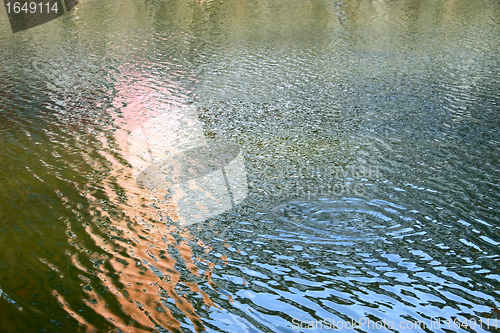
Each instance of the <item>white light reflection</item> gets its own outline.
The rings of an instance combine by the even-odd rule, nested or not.
[[[179,223],[184,226],[203,221],[233,208],[247,196],[247,186],[244,162],[240,147],[236,144],[216,141],[208,142],[203,133],[203,129],[193,106],[173,107],[170,111],[153,118],[134,129],[128,136],[128,143],[129,161],[133,168],[133,175],[139,187],[146,190],[159,191],[166,191],[166,195],[172,200]]]

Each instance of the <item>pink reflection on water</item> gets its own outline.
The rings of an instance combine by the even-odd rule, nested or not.
[[[95,244],[107,254],[98,258],[104,263],[97,267],[94,273],[108,292],[103,296],[95,289],[83,289],[88,296],[86,304],[115,328],[127,332],[146,332],[161,327],[170,331],[180,331],[179,311],[194,325],[195,330],[200,332],[205,329],[188,295],[199,294],[205,307],[216,306],[207,293],[202,290],[199,281],[217,292],[217,286],[212,282],[211,274],[214,264],[200,257],[195,257],[194,253],[208,253],[212,250],[200,240],[192,236],[188,230],[177,225],[178,217],[173,200],[165,197],[166,191],[150,191],[140,188],[136,183],[131,167],[119,159],[130,160],[128,137],[131,131],[159,115],[175,111],[179,104],[179,99],[170,99],[171,92],[159,82],[138,73],[121,69],[123,75],[115,87],[117,94],[112,103],[119,111],[112,115],[115,125],[113,136],[106,136],[101,139],[103,147],[100,153],[113,166],[102,186],[110,202],[114,207],[113,212],[103,207],[100,201],[90,194],[86,194],[91,206],[90,210],[93,217],[112,221],[107,230],[103,230],[95,225],[86,225],[85,230]],[[67,239],[80,252],[72,255],[72,263],[82,271],[88,272],[81,263],[81,257],[88,256],[84,247],[78,244],[78,239]],[[65,305],[64,309],[90,332],[96,330],[73,311],[71,305]],[[119,309],[109,306],[109,296],[119,303]],[[184,263],[174,258],[170,253],[176,253]],[[56,295],[60,301],[65,302],[61,295]],[[130,318],[125,321],[120,312]],[[199,248],[193,251],[190,244]],[[200,265],[205,266],[203,270],[198,269]]]

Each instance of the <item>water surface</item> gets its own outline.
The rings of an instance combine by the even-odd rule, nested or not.
[[[296,332],[298,323],[331,319],[338,321],[418,321],[455,320],[484,323],[468,329],[453,327],[451,331],[497,331],[495,319],[500,316],[500,171],[499,167],[500,145],[500,4],[495,1],[410,0],[402,1],[179,1],[81,1],[72,12],[38,27],[13,34],[3,8],[0,17],[0,332]],[[127,143],[131,132],[156,117],[180,119],[193,126],[204,139],[238,145],[242,155],[247,189],[245,201],[200,223],[181,225],[174,198],[162,189],[143,188],[137,185]],[[196,135],[187,126],[169,130],[187,142]],[[447,325],[427,331],[446,331]],[[365,326],[357,331],[376,331]]]

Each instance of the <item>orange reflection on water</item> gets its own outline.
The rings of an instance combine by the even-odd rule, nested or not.
[[[205,282],[217,292],[217,288],[211,278],[214,265],[201,258],[195,256],[189,244],[197,244],[200,248],[197,252],[209,253],[210,249],[200,240],[196,240],[187,229],[178,225],[179,216],[176,212],[174,199],[166,196],[167,190],[148,191],[137,186],[131,167],[118,159],[108,151],[120,151],[120,155],[129,161],[127,137],[131,130],[160,113],[172,110],[172,105],[163,102],[164,89],[154,88],[150,85],[161,85],[134,74],[116,86],[118,93],[114,104],[124,106],[115,118],[117,129],[112,138],[102,138],[103,148],[100,153],[112,166],[107,180],[101,185],[113,207],[112,211],[102,206],[102,202],[87,193],[94,219],[111,221],[106,231],[94,225],[86,224],[85,230],[95,244],[107,254],[90,259],[94,262],[95,274],[106,291],[106,295],[102,295],[96,288],[84,288],[87,297],[86,304],[116,328],[125,332],[144,332],[162,328],[174,332],[181,330],[180,317],[188,318],[198,332],[203,331],[204,326],[191,301],[184,294],[188,290],[201,296],[204,306],[209,307],[216,306],[207,293],[201,290],[196,280]],[[89,272],[80,261],[79,256],[86,256],[88,252],[75,238],[69,240],[80,253],[72,256],[73,264],[84,272]],[[95,328],[89,325],[68,306],[63,308],[91,333]],[[197,268],[196,261],[208,268],[202,272]],[[115,306],[110,305],[110,297],[114,299]],[[170,253],[175,253],[181,260],[174,258]],[[121,212],[121,216],[117,216],[112,212]],[[185,269],[179,269],[179,265],[183,265]],[[55,295],[63,302],[61,296]]]

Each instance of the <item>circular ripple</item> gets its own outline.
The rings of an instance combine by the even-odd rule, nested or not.
[[[354,240],[383,240],[389,238],[399,238],[420,232],[420,222],[409,216],[403,215],[408,213],[407,208],[382,200],[367,200],[356,198],[350,198],[334,199],[323,198],[313,201],[293,201],[285,203],[273,209],[272,213],[275,218],[286,223],[290,223],[302,229],[306,229],[319,236],[338,239],[342,238]]]

